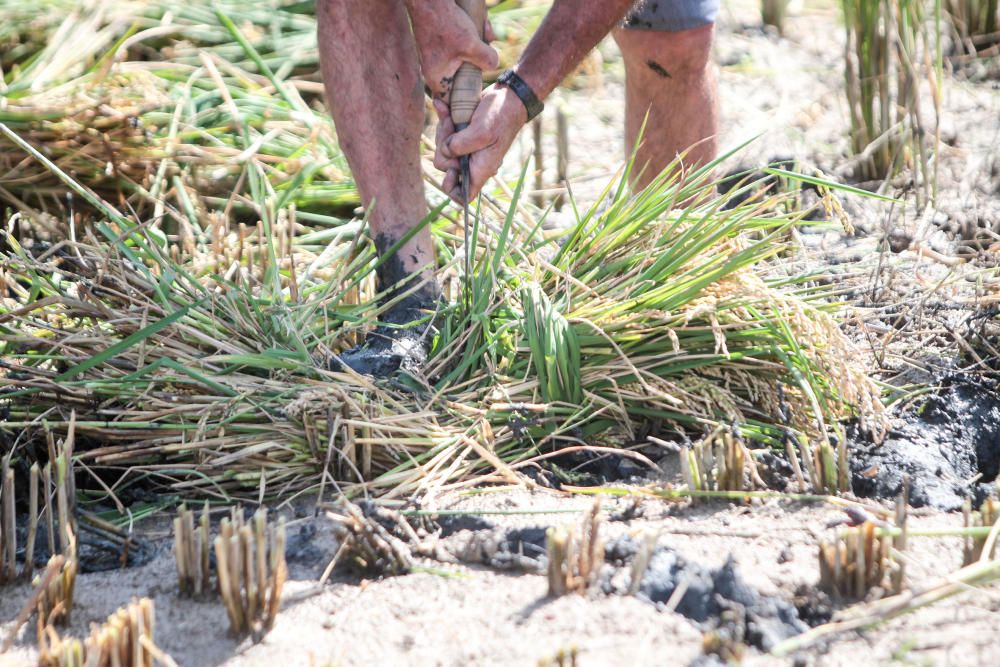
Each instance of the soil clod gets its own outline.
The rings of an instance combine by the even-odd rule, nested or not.
[[[967,497],[977,507],[991,494],[1000,468],[1000,397],[994,389],[984,384],[963,380],[950,382],[929,398],[915,411],[904,416],[902,424],[893,430],[881,445],[855,444],[850,460],[853,492],[861,497],[891,498],[900,494],[905,476],[911,477],[910,503],[915,507],[928,506],[947,511],[959,511]]]
[[[380,319],[385,323],[369,333],[363,343],[344,352],[330,361],[330,370],[339,371],[347,367],[360,374],[378,377],[388,377],[400,370],[411,372],[419,370],[426,361],[430,347],[431,337],[428,324],[423,323],[438,304],[438,298],[430,292],[418,292],[405,298],[384,313]]]
[[[804,631],[808,627],[799,617],[794,605],[782,599],[762,595],[745,583],[737,571],[735,562],[731,557],[719,570],[712,570],[688,561],[668,547],[659,546],[653,551],[637,589],[638,596],[649,601],[660,608],[672,610],[709,629],[717,629],[727,623],[742,624],[741,634],[749,644],[766,651],[782,640]],[[638,543],[632,537],[624,537],[607,544],[605,556],[607,560],[622,565],[630,563],[640,549]],[[607,593],[620,592],[620,583],[612,576],[602,584]]]

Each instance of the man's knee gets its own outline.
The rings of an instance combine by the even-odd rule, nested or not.
[[[673,78],[699,77],[704,73],[710,61],[714,24],[720,8],[720,0],[639,0],[626,17],[622,27],[615,31],[615,37],[621,49],[628,68],[647,66],[656,74]]]
[[[682,79],[702,76],[710,63],[715,24],[708,24],[694,28],[673,32],[621,28],[615,31],[614,36],[622,53],[627,68],[646,67],[663,78]]]

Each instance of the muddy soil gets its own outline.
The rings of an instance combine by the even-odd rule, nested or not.
[[[839,636],[781,661],[764,653],[770,645],[804,626],[824,622],[847,603],[818,595],[817,545],[844,516],[830,505],[778,502],[681,504],[655,500],[603,499],[608,566],[600,586],[587,595],[548,598],[541,545],[547,526],[578,522],[593,500],[551,488],[486,488],[423,497],[421,508],[465,513],[461,518],[441,518],[441,544],[452,544],[467,532],[495,544],[486,556],[457,563],[420,562],[419,571],[402,576],[362,575],[340,568],[320,591],[315,584],[338,546],[332,522],[279,506],[290,520],[289,583],[276,627],[258,644],[229,638],[221,604],[179,598],[166,520],[139,521],[134,527],[153,557],[130,568],[80,574],[71,632],[78,636],[135,596],[151,596],[157,609],[156,642],[181,665],[370,665],[549,665],[560,652],[576,651],[579,665],[705,664],[705,633],[720,632],[742,645],[745,664],[847,665],[899,663],[969,665],[994,664],[1000,617],[1000,587],[973,590],[864,632]],[[798,254],[771,269],[779,276],[820,268],[856,307],[846,326],[879,378],[900,389],[892,394],[893,427],[884,445],[852,441],[854,491],[873,508],[887,507],[906,474],[911,478],[912,529],[954,528],[962,523],[956,508],[987,493],[998,473],[1000,406],[996,382],[996,308],[1000,300],[994,247],[1000,195],[1000,59],[969,65],[951,76],[944,94],[939,200],[936,208],[917,207],[906,182],[890,184],[889,193],[906,200],[906,206],[889,206],[854,197],[843,197],[855,231],[820,226],[798,232]],[[846,113],[841,93],[841,33],[833,0],[795,4],[784,38],[758,28],[756,0],[725,2],[716,46],[725,147],[764,133],[737,158],[734,170],[760,166],[780,156],[848,180]],[[611,42],[601,46],[602,71],[559,93],[570,114],[571,172],[574,196],[587,206],[599,195],[622,153],[622,67]],[[911,587],[926,585],[962,564],[958,538],[912,538],[906,566]],[[676,483],[677,456],[668,453],[651,476],[624,458],[591,462],[603,480],[628,479],[631,484]],[[654,543],[654,555],[636,596],[623,594],[635,543]],[[19,585],[0,588],[0,637],[7,634],[29,588]],[[32,626],[22,631],[11,654],[0,655],[0,665],[30,663],[35,657]],[[503,168],[514,175],[533,148],[527,131]],[[546,114],[546,155],[555,156],[554,116]],[[544,181],[556,183],[554,157]],[[556,477],[542,473],[537,487]]]
[[[504,569],[482,564],[421,561],[417,572],[403,576],[360,576],[345,567],[317,594],[313,587],[337,547],[333,523],[325,518],[297,518],[285,507],[290,522],[289,583],[276,627],[258,644],[228,638],[224,609],[215,602],[179,598],[166,520],[138,523],[137,530],[153,543],[157,558],[142,567],[80,575],[71,632],[78,635],[136,595],[152,596],[157,610],[157,643],[181,665],[257,665],[280,659],[286,664],[533,665],[575,646],[581,665],[632,664],[690,664],[701,657],[703,635],[720,629],[762,647],[802,624],[826,621],[831,611],[813,591],[818,577],[816,543],[844,513],[830,506],[772,502],[738,506],[722,503],[687,505],[609,498],[603,500],[609,566],[601,587],[584,596],[547,597],[546,577],[536,573],[542,555],[522,545],[536,544],[545,525],[577,525],[593,500],[549,490],[511,490],[443,495],[434,502],[434,510],[480,513],[481,523],[442,535],[442,543],[458,544],[464,532],[520,535],[520,554],[535,560]],[[991,654],[1000,604],[996,590],[933,606],[862,637],[850,636],[799,657],[815,664],[885,663],[901,652],[937,664],[979,664]],[[911,579],[917,586],[958,565],[962,556],[956,539],[923,538],[909,563]],[[653,539],[656,549],[637,596],[622,595],[634,544]],[[21,585],[5,588],[0,599],[0,633],[6,634],[29,589]],[[916,512],[912,528],[947,527],[959,523],[958,515]],[[0,664],[21,664],[32,656],[32,628],[26,629],[11,655],[0,656]],[[748,663],[777,664],[755,647],[744,650]],[[954,631],[966,642],[960,652],[942,639]],[[678,580],[686,581],[687,592],[675,599]]]
[[[946,511],[959,510],[967,499],[976,507],[997,491],[996,482],[1000,461],[1000,399],[994,387],[959,379],[950,381],[914,409],[905,414],[883,443],[863,444],[857,440],[850,457],[853,490],[859,497],[892,498],[901,493],[905,477],[911,481],[910,502],[915,507],[929,506]]]

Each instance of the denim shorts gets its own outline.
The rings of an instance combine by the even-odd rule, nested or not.
[[[720,0],[639,0],[627,16],[623,25],[628,28],[657,31],[676,32],[695,28],[714,23],[720,8]]]

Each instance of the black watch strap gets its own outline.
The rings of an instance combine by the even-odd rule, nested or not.
[[[539,99],[529,85],[517,74],[512,70],[507,69],[497,79],[497,83],[508,87],[517,95],[524,105],[527,111],[527,120],[530,121],[540,114],[544,108],[544,104]]]

